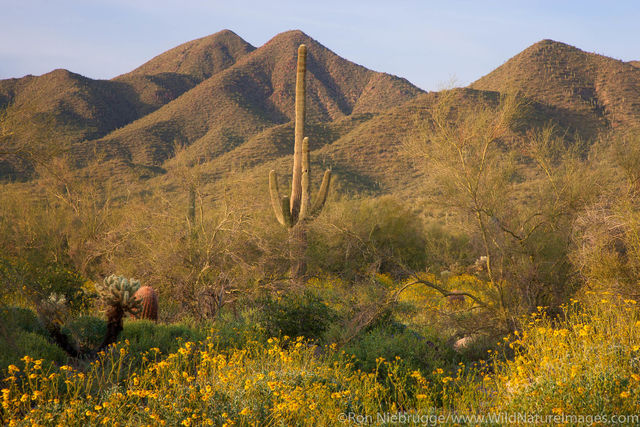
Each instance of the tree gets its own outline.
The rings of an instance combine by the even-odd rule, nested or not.
[[[496,313],[507,328],[512,329],[519,310],[534,310],[537,305],[557,305],[566,294],[571,281],[568,255],[571,223],[587,192],[581,195],[586,176],[577,176],[582,163],[576,150],[572,150],[565,138],[559,137],[553,125],[525,128],[530,107],[519,95],[494,95],[458,90],[444,91],[428,111],[417,135],[409,145],[411,154],[425,166],[433,202],[453,212],[477,244],[480,263],[492,292]]]

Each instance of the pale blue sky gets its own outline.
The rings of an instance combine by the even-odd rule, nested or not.
[[[194,0],[0,0],[0,79],[48,72],[56,68],[63,68],[94,78],[111,78],[131,70],[158,54],[187,41],[229,28],[254,46],[260,46],[278,33],[292,29],[300,29],[339,55],[376,71],[382,71],[403,77],[425,90],[438,90],[454,79],[458,85],[466,85],[492,70],[528,46],[542,39],[549,38],[626,61],[640,58],[640,1],[590,1],[548,0],[478,1],[340,0],[290,1]]]

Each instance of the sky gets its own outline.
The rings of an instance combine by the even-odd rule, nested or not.
[[[43,74],[57,68],[64,68],[91,78],[108,79],[132,70],[157,55],[182,43],[229,28],[252,45],[259,47],[277,34],[288,30],[299,29],[342,57],[371,69],[403,77],[424,90],[436,90],[453,86],[465,86],[491,71],[525,48],[545,38],[567,43],[589,52],[594,52],[626,61],[640,59],[640,1],[513,0],[509,1],[411,0],[266,0],[0,0],[0,79]]]

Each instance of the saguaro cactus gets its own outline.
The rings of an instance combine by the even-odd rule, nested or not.
[[[301,44],[298,49],[295,108],[294,159],[293,163],[291,196],[281,196],[278,187],[278,179],[275,170],[271,170],[269,176],[269,183],[271,202],[275,215],[279,223],[289,228],[289,239],[292,268],[292,279],[297,280],[304,274],[304,251],[306,247],[306,240],[304,228],[304,222],[317,216],[321,211],[325,203],[330,185],[331,171],[326,169],[320,188],[312,206],[309,192],[310,180],[310,163],[308,137],[304,137],[305,112],[305,95],[306,57],[307,49],[305,45]]]

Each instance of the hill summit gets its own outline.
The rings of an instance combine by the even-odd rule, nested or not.
[[[509,91],[520,91],[527,97],[545,104],[550,108],[550,113],[575,130],[591,136],[607,127],[640,126],[640,70],[632,64],[597,54],[585,52],[573,46],[547,39],[536,43],[510,59],[500,67],[470,85],[474,89],[504,92]]]

